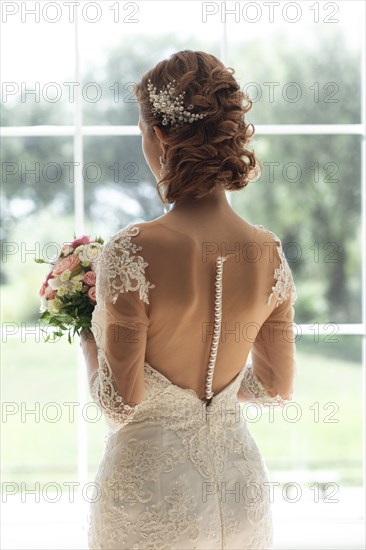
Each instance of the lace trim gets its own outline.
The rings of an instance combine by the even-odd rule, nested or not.
[[[138,404],[134,403],[130,404],[125,402],[123,398],[119,393],[110,368],[105,358],[103,351],[98,348],[97,353],[99,368],[93,376],[91,382],[91,394],[94,401],[99,404],[105,415],[113,424],[118,424],[117,429],[123,424],[130,422],[138,410]]]
[[[259,404],[277,404],[283,406],[291,401],[290,399],[283,399],[279,393],[273,397],[268,394],[265,388],[260,381],[254,372],[252,364],[246,364],[244,370],[244,375],[240,385],[239,391],[245,396],[250,396],[250,401],[254,401]]]
[[[102,250],[100,261],[97,267],[97,273],[98,279],[96,287],[97,291],[97,304],[99,304],[108,297],[114,304],[120,292],[125,292],[139,290],[140,299],[149,305],[148,291],[156,286],[148,281],[145,276],[145,268],[149,265],[142,256],[136,254],[143,248],[130,240],[131,238],[139,234],[140,228],[131,224],[115,234],[106,244]]]
[[[98,368],[93,374],[91,378],[89,383],[90,391],[91,395],[93,396],[95,394],[95,390],[96,391],[94,386],[95,386],[97,378],[98,378]]]
[[[278,251],[281,262],[280,266],[274,270],[274,279],[276,280],[276,284],[272,288],[272,292],[268,298],[267,305],[270,305],[273,296],[277,298],[276,305],[277,306],[281,304],[291,295],[291,300],[293,304],[297,298],[296,288],[293,279],[292,274],[285,255],[283,251],[282,244],[279,238],[271,231],[261,225],[257,225],[273,237],[278,246]]]

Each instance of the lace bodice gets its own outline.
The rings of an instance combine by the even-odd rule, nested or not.
[[[104,247],[97,268],[97,305],[94,311],[92,328],[98,348],[98,368],[91,380],[91,395],[102,409],[112,432],[127,424],[139,421],[149,396],[149,388],[154,387],[154,380],[169,382],[169,388],[197,398],[196,405],[212,410],[216,402],[213,387],[218,352],[227,353],[227,361],[239,355],[242,346],[242,362],[231,380],[235,380],[235,385],[225,383],[227,387],[236,388],[235,399],[283,405],[291,397],[294,372],[294,340],[290,337],[296,291],[291,272],[278,237],[262,226],[255,226],[255,244],[266,250],[265,245],[271,245],[271,262],[262,258],[253,269],[253,261],[243,265],[236,261],[237,251],[215,255],[215,262],[204,265],[193,258],[196,247],[189,238],[159,223],[147,227],[131,224],[114,235]],[[157,360],[159,348],[165,345],[169,357],[169,344],[173,339],[172,348],[177,350],[177,342],[181,341],[183,355],[190,344],[207,358],[204,376],[205,397],[200,399],[196,391],[181,387],[157,369],[161,361]],[[254,324],[258,331],[253,342],[241,342],[236,347],[229,342],[231,328],[226,331],[230,316],[234,319],[237,314],[240,326]],[[257,299],[253,301],[249,292],[247,296],[248,315],[243,317],[235,302],[235,287],[230,287],[239,270],[243,270],[243,286],[247,283]],[[202,310],[209,308],[210,294],[213,307],[208,322],[200,313],[199,297],[194,290],[195,282],[198,286],[205,275],[210,280],[211,264],[215,271],[212,275],[213,287],[209,285],[209,292],[202,286],[202,293],[207,303],[202,302]],[[211,338],[199,339],[189,338],[194,318],[197,331],[209,325]],[[181,303],[177,290],[181,282],[181,293],[192,293],[186,303]],[[146,243],[143,247],[135,240],[142,233],[146,235]],[[186,265],[177,252],[177,242],[186,256]],[[245,354],[252,348],[252,363],[245,363]],[[171,311],[177,310],[177,317],[172,325]],[[166,267],[170,266],[172,280],[167,278]],[[225,295],[232,309],[225,310]],[[164,305],[170,308],[166,315],[171,317],[164,317]],[[260,301],[260,297],[266,293],[268,299]],[[164,296],[164,283],[168,295]],[[173,254],[169,262],[168,253]],[[159,315],[159,304],[163,306]],[[154,302],[154,293],[158,294]]]

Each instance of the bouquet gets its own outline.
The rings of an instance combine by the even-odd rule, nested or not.
[[[79,336],[82,329],[90,329],[92,315],[96,302],[96,265],[101,253],[104,241],[100,236],[93,241],[86,235],[76,239],[74,234],[75,240],[62,246],[60,254],[51,261],[47,261],[38,258],[34,260],[38,263],[47,263],[52,266],[39,291],[41,301],[40,310],[42,314],[39,319],[45,321],[48,325],[58,328],[53,333],[53,342],[56,337],[61,337],[67,330],[69,343],[73,342],[72,338],[76,332]],[[46,342],[50,341],[50,335],[46,335]]]

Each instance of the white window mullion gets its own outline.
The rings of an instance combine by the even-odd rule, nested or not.
[[[74,127],[71,127],[74,138],[74,160],[75,164],[74,173],[75,177],[74,182],[74,212],[75,218],[74,222],[76,235],[79,236],[84,232],[84,196],[83,173],[83,135],[82,112],[82,94],[81,90],[82,86],[78,86],[75,96],[74,121]],[[75,29],[75,81],[81,83],[80,59],[79,52],[78,23],[78,18],[75,17],[74,27]]]
[[[77,344],[76,352],[77,356],[76,366],[77,372],[77,398],[78,404],[77,427],[77,447],[78,493],[77,493],[80,504],[83,504],[83,491],[87,483],[88,467],[88,436],[87,425],[82,413],[87,402],[88,382],[86,367],[84,357],[80,346]],[[82,107],[82,95],[81,90],[82,86],[78,86],[76,91],[74,113],[74,127],[71,127],[74,143],[74,223],[75,233],[77,237],[81,236],[84,232],[84,193],[83,170],[83,138]],[[78,13],[76,10],[74,23],[75,65],[75,81],[81,83],[79,29],[79,24]]]
[[[361,135],[365,136],[365,126],[362,124],[276,124],[270,125],[254,124],[257,135]],[[50,126],[46,125],[42,126],[16,127],[0,127],[0,136],[5,137],[42,136],[73,136],[75,131],[75,126]],[[123,125],[119,126],[115,125],[109,126],[96,125],[94,126],[81,126],[81,134],[91,136],[134,136],[139,135],[139,130],[137,125]]]
[[[363,139],[361,141],[361,204],[361,265],[362,283],[361,287],[362,309],[362,322],[365,328],[366,322],[366,290],[365,286],[366,276],[366,173],[365,175],[366,167],[366,106],[365,102],[366,86],[366,71],[365,67],[366,59],[366,47],[365,40],[362,40],[361,60],[360,58],[361,65],[360,69],[361,73],[361,121],[364,131]],[[366,401],[365,397],[366,377],[366,338],[362,338],[362,357],[363,369],[362,394],[364,410],[363,419],[362,433],[365,434],[366,426]],[[364,494],[366,480],[364,476],[363,481],[363,492]],[[363,454],[363,471],[365,467],[365,454]]]

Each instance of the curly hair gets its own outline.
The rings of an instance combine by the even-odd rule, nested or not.
[[[200,199],[217,187],[230,191],[241,190],[260,173],[261,165],[253,152],[246,147],[254,133],[254,125],[245,123],[245,114],[252,108],[252,102],[242,90],[233,75],[235,71],[232,67],[227,67],[215,56],[202,51],[183,50],[173,54],[145,73],[141,79],[134,87],[134,92],[140,107],[141,116],[147,126],[148,135],[154,137],[153,125],[162,129],[166,146],[166,169],[164,175],[157,184],[157,191],[163,203],[171,203],[188,196],[194,199]],[[184,100],[185,109],[191,103],[194,107],[193,112],[208,113],[203,119],[189,123],[173,126],[163,125],[161,114],[152,112],[147,84],[149,79],[158,90],[165,86],[175,78],[175,89],[177,95],[185,91]],[[165,188],[164,198],[160,191],[161,184]]]

